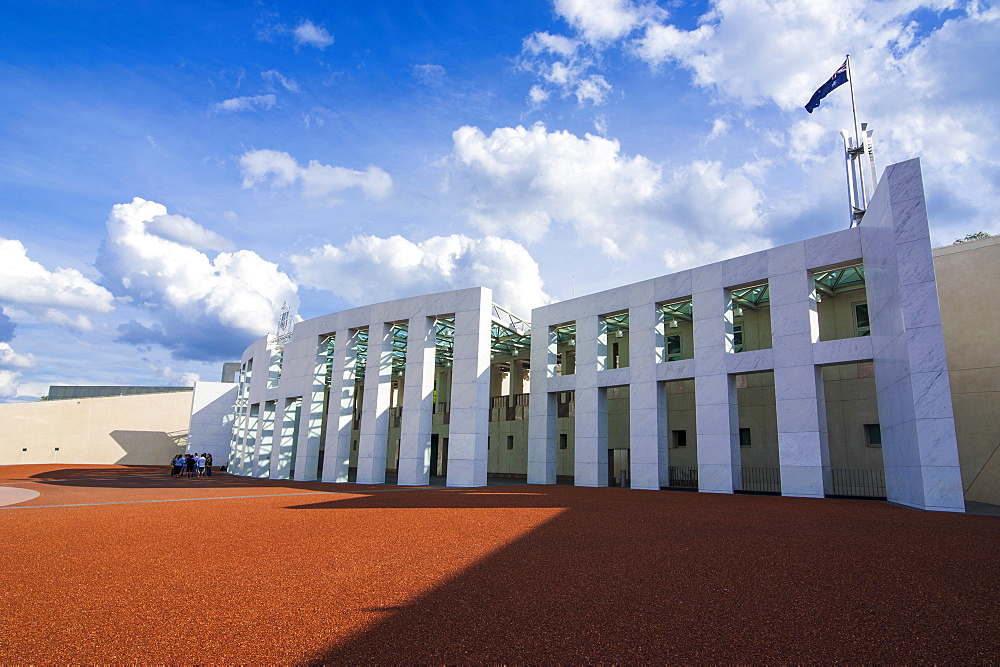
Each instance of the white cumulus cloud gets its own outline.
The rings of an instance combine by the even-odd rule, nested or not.
[[[607,42],[619,39],[629,34],[639,25],[647,21],[666,15],[664,11],[651,2],[637,3],[626,0],[554,0],[555,11],[560,15],[587,41],[593,43]]]
[[[20,372],[9,370],[0,369],[0,398],[11,398],[17,396],[19,388],[21,384],[18,380],[21,374]]]
[[[0,342],[0,368],[15,369],[24,369],[31,368],[35,363],[35,359],[33,355],[29,354],[20,354],[15,351],[9,343]]]
[[[22,383],[19,381],[23,370],[29,369],[35,366],[35,357],[30,354],[19,354],[7,342],[0,342],[0,398],[10,398],[16,396]]]
[[[169,241],[173,241],[181,245],[185,245],[204,250],[213,250],[220,251],[233,249],[233,243],[214,232],[208,230],[187,217],[176,215],[165,215],[153,217],[146,226],[146,231]]]
[[[298,25],[293,31],[294,38],[297,44],[312,46],[322,50],[326,48],[334,43],[334,38],[324,27],[316,25],[312,21],[307,19]]]
[[[359,187],[370,199],[381,199],[388,195],[392,187],[392,180],[389,174],[377,167],[371,166],[362,171],[323,164],[314,159],[305,166],[300,166],[292,156],[284,152],[263,149],[248,151],[240,157],[244,189],[269,181],[273,187],[300,186],[305,197],[316,198],[326,197],[350,188]]]
[[[558,227],[566,244],[596,247],[607,256],[617,259],[638,259],[658,249],[656,264],[673,269],[682,268],[683,256],[667,252],[672,247],[701,247],[701,262],[733,256],[746,247],[767,247],[763,234],[766,206],[759,184],[768,163],[758,162],[728,168],[718,161],[696,161],[667,170],[642,155],[623,155],[618,141],[588,134],[581,138],[567,131],[550,132],[540,123],[530,127],[498,128],[489,135],[471,126],[454,131],[450,183],[466,192],[468,221],[488,235],[514,235],[530,243],[538,241]]]
[[[369,236],[355,237],[341,247],[327,244],[292,258],[300,285],[332,291],[354,304],[370,303],[408,296],[479,286],[491,288],[496,302],[525,317],[529,317],[531,308],[547,303],[550,297],[544,292],[538,265],[525,248],[513,241],[495,237],[475,239],[460,235],[433,237],[418,243],[399,236],[384,238]]]
[[[68,308],[90,312],[110,312],[113,308],[113,296],[109,291],[85,277],[80,271],[70,268],[59,268],[51,271],[28,257],[26,248],[20,241],[0,238],[0,303],[10,304],[24,309],[39,311]]]
[[[228,99],[214,105],[213,110],[217,113],[227,113],[245,111],[269,110],[276,105],[277,99],[274,93],[254,96],[245,96]]]
[[[582,41],[544,32],[536,32],[525,38],[521,54],[518,59],[518,68],[533,73],[540,77],[543,83],[534,85],[528,95],[532,105],[536,107],[549,98],[553,91],[564,97],[575,96],[580,106],[587,102],[599,107],[605,103],[612,88],[603,75],[592,72],[596,64]]]
[[[179,234],[169,238],[153,233],[149,226],[162,228],[164,218],[175,219],[180,216],[169,216],[164,205],[136,197],[131,202],[114,206],[107,221],[108,239],[101,247],[98,264],[107,284],[118,295],[129,298],[133,304],[149,313],[153,321],[142,323],[133,321],[119,329],[119,340],[135,343],[157,343],[173,350],[177,357],[201,359],[225,358],[241,351],[240,345],[273,329],[283,301],[297,308],[296,285],[274,265],[251,251],[220,252],[211,258],[189,242],[181,242]],[[192,222],[187,231],[204,229]]]
[[[200,374],[195,372],[183,371],[176,371],[170,366],[166,366],[159,368],[151,364],[148,367],[150,371],[154,372],[166,382],[168,386],[173,386],[190,387],[200,380]]]
[[[477,128],[466,126],[453,132],[453,162],[459,172],[474,179],[469,211],[471,222],[488,234],[512,233],[528,241],[535,241],[545,236],[552,221],[570,225],[582,239],[609,247],[619,245],[609,235],[617,235],[615,223],[623,221],[641,211],[653,201],[660,178],[660,168],[642,156],[630,157],[622,154],[618,141],[588,134],[582,138],[565,131],[550,132],[540,123],[531,127],[497,128],[488,136]]]

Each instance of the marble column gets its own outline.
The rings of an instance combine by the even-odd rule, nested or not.
[[[393,323],[375,322],[369,326],[368,342],[364,386],[364,398],[359,441],[359,451],[356,482],[360,484],[385,484],[390,399],[392,376],[392,345]]]
[[[557,469],[556,417],[557,413],[556,394],[547,392],[549,374],[554,372],[557,358],[557,335],[555,329],[544,322],[534,323],[531,341],[531,367],[536,370],[530,384],[528,458],[528,484],[552,484],[556,483]]]
[[[606,359],[606,354],[600,355],[602,322],[598,316],[587,316],[577,320],[576,341],[575,438],[575,455],[574,470],[575,486],[608,486],[607,410],[607,389],[598,387],[597,373],[601,357]],[[606,330],[603,346],[606,352]]]
[[[425,485],[429,483],[435,365],[437,321],[435,317],[416,317],[410,319],[407,340],[405,385],[403,395],[403,410],[401,428],[398,484],[403,485]]]
[[[466,487],[485,486],[487,482],[490,372],[492,334],[491,291],[482,289],[470,293],[463,301],[455,315],[455,342],[453,356],[447,478],[447,486]]]
[[[666,400],[663,383],[657,382],[655,373],[658,313],[650,295],[646,302],[629,309],[630,375],[630,467],[631,489],[656,489],[669,484]]]
[[[318,469],[320,444],[324,415],[324,403],[327,356],[327,336],[321,336],[317,340],[310,391],[303,394],[295,470],[295,480],[312,481],[317,480],[320,472]]]
[[[701,492],[731,493],[741,485],[741,458],[739,446],[739,430],[738,403],[734,376],[727,374],[725,357],[733,347],[733,326],[730,294],[724,287],[721,264],[713,264],[692,270],[692,304],[696,370],[695,380],[696,406],[697,448],[699,487]]]
[[[262,415],[258,440],[257,454],[255,458],[254,477],[267,478],[271,477],[272,459],[272,452],[274,448],[276,401],[264,401],[262,408]]]
[[[822,372],[813,363],[812,344],[819,341],[818,315],[814,277],[806,268],[804,243],[799,242],[768,250],[770,310],[772,330],[776,414],[777,418],[780,477],[782,495],[821,498],[832,485],[830,469]]]
[[[356,377],[357,355],[357,332],[343,329],[336,332],[335,337],[336,343],[334,351],[331,379],[330,395],[327,411],[327,425],[324,464],[322,474],[322,482],[347,482],[349,467],[353,420],[353,411]]]

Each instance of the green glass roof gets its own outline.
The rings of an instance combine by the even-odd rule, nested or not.
[[[627,333],[629,329],[629,315],[627,311],[626,312],[613,315],[608,315],[603,318],[608,334]]]
[[[816,288],[821,292],[830,295],[834,295],[840,292],[856,289],[865,284],[864,266],[860,264],[855,266],[841,268],[815,273]]]
[[[683,301],[661,304],[660,309],[665,320],[674,319],[688,321],[692,321],[693,314],[692,301],[689,299]]]
[[[769,288],[767,283],[739,289],[731,290],[731,296],[734,307],[738,306],[750,308],[756,310],[762,307],[769,305]]]
[[[576,328],[575,322],[572,323],[553,328],[557,339],[557,344],[575,346]]]
[[[494,305],[492,314],[491,331],[491,351],[493,356],[501,355],[524,356],[526,360],[530,355],[530,322],[522,319],[498,306]],[[435,365],[441,367],[450,366],[453,360],[455,329],[455,319],[453,316],[436,319],[436,346]],[[393,324],[391,337],[392,355],[393,371],[401,373],[405,371],[408,334],[408,325],[404,322]],[[357,330],[357,355],[356,378],[364,378],[367,358],[369,333],[367,329]],[[328,351],[328,356],[332,357],[332,344]]]

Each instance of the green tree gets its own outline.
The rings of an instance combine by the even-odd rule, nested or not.
[[[980,231],[975,233],[966,235],[965,237],[960,239],[956,239],[953,244],[958,244],[966,242],[973,241],[985,238],[989,238],[993,236],[993,235],[983,231]]]

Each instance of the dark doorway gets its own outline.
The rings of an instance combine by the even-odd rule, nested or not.
[[[630,450],[626,449],[608,449],[608,486],[613,487],[619,486],[624,487],[630,486]]]
[[[439,434],[431,434],[430,471],[430,476],[438,476],[439,445]]]

